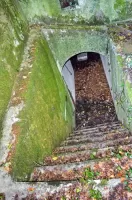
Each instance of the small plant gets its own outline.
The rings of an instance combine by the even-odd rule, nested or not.
[[[60,198],[62,199],[60,200],[66,200],[66,197],[64,196]]]
[[[116,167],[117,171],[121,171],[122,170],[121,166],[117,165],[119,166]]]
[[[130,169],[126,171],[126,178],[132,178],[132,168],[130,168]]]
[[[92,159],[96,158],[96,152],[92,152],[90,155],[91,160]]]
[[[106,179],[102,179],[100,183],[101,186],[103,186],[107,185],[108,180]]]
[[[95,172],[89,168],[86,168],[84,172],[84,180],[88,180],[91,179],[92,180],[100,174],[99,172]]]
[[[128,181],[126,181],[124,182],[125,188],[126,190],[130,192],[132,192],[132,188]]]
[[[125,155],[126,156],[129,158],[132,158],[132,154],[130,152],[126,152]]]
[[[122,154],[121,156],[118,152],[118,154],[116,154],[116,156],[119,160],[120,159],[122,158]]]
[[[102,195],[100,191],[99,190],[91,189],[89,190],[90,194],[90,197],[97,200],[101,200],[102,199]]]

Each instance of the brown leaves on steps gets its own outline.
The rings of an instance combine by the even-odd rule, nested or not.
[[[111,132],[105,135],[99,136],[101,137],[95,136],[95,137],[87,135],[88,136],[77,139],[75,138],[76,139],[67,140],[62,143],[64,145],[71,145],[83,143],[96,142],[100,142],[108,140],[113,140],[121,138],[126,138],[130,136],[130,132],[128,131],[121,132],[119,131],[114,131],[116,132]]]
[[[130,152],[128,153],[132,154],[132,145],[128,146],[123,146],[118,148],[114,147],[103,149],[97,149],[89,151],[84,151],[75,153],[67,154],[62,155],[54,157],[55,156],[50,157],[52,156],[46,157],[46,159],[44,161],[44,165],[54,165],[70,163],[80,162],[88,160],[98,159],[103,158],[109,158],[115,156],[117,155],[115,154],[121,154],[122,156],[126,154],[124,153]]]
[[[99,200],[99,198],[94,198],[92,197],[90,192],[92,188],[93,187],[89,184],[84,185],[78,182],[71,185],[66,188],[63,188],[58,191],[56,191],[53,193],[48,192],[43,195],[39,195],[37,198],[37,195],[34,193],[27,195],[28,196],[22,199],[24,200],[62,200],[93,200],[97,199]],[[102,187],[104,192],[100,200],[132,200],[132,193],[128,191],[126,187],[125,186],[125,182],[122,182],[115,186],[111,187],[104,186]],[[132,181],[129,180],[129,185],[132,185]],[[19,199],[17,198],[15,198],[15,200]]]
[[[103,148],[115,146],[125,145],[132,144],[132,136],[130,137],[123,138],[117,139],[116,139],[113,141],[99,142],[84,144],[80,145],[66,146],[59,147],[55,149],[54,154],[57,154],[71,152],[82,151],[98,148]]]
[[[127,171],[132,168],[132,159],[130,159],[126,156],[125,156],[120,159],[118,158],[111,158],[108,160],[96,162],[92,162],[89,164],[83,163],[79,165],[74,166],[63,166],[65,165],[57,166],[49,167],[49,166],[42,168],[36,168],[33,173],[31,179],[31,181],[66,181],[77,180],[83,176],[85,169],[90,168],[91,168],[93,172],[97,173],[98,171],[98,177],[97,175],[96,179],[107,179],[125,177],[126,175],[126,171]]]

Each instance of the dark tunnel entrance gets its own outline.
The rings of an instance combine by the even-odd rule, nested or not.
[[[94,126],[98,124],[101,124],[109,122],[117,121],[117,118],[109,86],[107,81],[106,76],[100,54],[91,52],[87,53],[85,53],[76,55],[71,58],[70,60],[74,71],[75,83],[75,99],[76,121],[76,129],[77,129],[89,126]]]

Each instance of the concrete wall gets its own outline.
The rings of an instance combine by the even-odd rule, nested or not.
[[[75,82],[74,71],[70,60],[68,60],[65,64],[62,70],[62,72],[61,72],[65,82],[71,94],[74,101],[75,101]]]
[[[28,32],[28,25],[26,20],[19,5],[17,0],[1,0],[0,3],[0,138],[1,136],[1,130],[3,119],[4,118],[8,103],[10,98],[13,85],[17,72],[18,73],[24,50],[24,47],[26,40]]]
[[[112,78],[111,69],[109,57],[108,55],[105,56],[100,54],[100,55],[102,62],[105,73],[108,83],[109,87],[112,97],[113,97],[112,84]]]
[[[115,40],[111,40],[110,43],[109,53],[110,53],[111,74],[112,82],[112,87],[114,102],[117,114],[118,117],[120,121],[132,131],[132,78],[130,74],[131,74],[132,60],[132,52],[128,54],[125,53],[122,47],[118,44],[113,41]]]
[[[46,18],[50,17],[54,18],[55,21],[58,20],[58,24],[61,20],[64,23],[71,22],[69,23],[75,24],[80,21],[81,21],[82,25],[83,23],[98,24],[103,23],[107,23],[117,20],[115,21],[126,20],[132,17],[132,1],[130,0],[108,0],[106,4],[106,0],[78,0],[78,4],[77,6],[73,8],[61,9],[60,2],[59,0],[42,0],[40,1],[36,0],[24,1],[26,0],[21,0],[20,2],[23,10],[29,21],[44,21],[51,22],[52,24],[52,20],[50,21]]]
[[[52,51],[57,63],[57,65],[60,71],[66,62],[70,58],[75,55],[80,53],[81,52],[96,52],[103,55],[107,55],[107,52],[108,36],[105,28],[101,27],[93,27],[87,29],[83,29],[83,27],[79,29],[75,28],[76,27],[72,27],[69,29],[42,29],[43,33],[47,40],[51,50]],[[99,30],[97,31],[96,32],[96,28]]]
[[[132,53],[132,49],[129,44],[124,44],[125,48],[125,52],[121,54],[122,53],[118,53],[123,51],[122,46],[122,42],[116,40],[119,37],[120,40],[120,35],[111,33],[110,35],[103,29],[97,31],[91,28],[91,30],[84,30],[83,28],[78,30],[74,28],[68,30],[64,29],[58,30],[55,29],[51,30],[43,29],[43,33],[47,39],[50,47],[56,60],[57,65],[60,71],[66,61],[74,55],[83,52],[98,52],[101,56],[104,68],[109,85],[114,102],[119,120],[120,120],[131,129],[131,121],[130,121],[132,113],[131,108],[131,101],[132,96],[131,83],[129,83],[130,76],[127,76],[127,80],[125,82],[124,80],[126,76],[124,73],[124,67],[125,60],[128,56],[128,48],[130,56]],[[129,58],[130,62],[132,62],[132,58]],[[114,38],[112,40],[112,34],[113,34]]]
[[[9,108],[8,113],[5,124],[8,125],[4,129],[5,135],[11,134],[14,139],[11,144],[11,150],[8,149],[8,143],[4,144],[4,148],[7,147],[7,149],[2,149],[3,150],[7,151],[11,151],[15,144],[15,153],[13,151],[12,161],[11,159],[12,167],[12,174],[15,179],[22,180],[29,180],[30,175],[36,163],[42,163],[45,156],[51,155],[51,154],[55,147],[59,145],[72,131],[74,124],[74,116],[72,102],[69,95],[67,88],[64,83],[63,79],[57,67],[52,53],[46,41],[37,29],[30,32],[30,36],[28,40],[28,44],[21,69],[17,77],[15,86],[13,91],[13,95],[11,99]],[[21,108],[16,115],[15,109],[21,106]],[[17,138],[17,142],[14,144],[13,142],[16,138],[16,131],[18,136]],[[11,123],[9,127],[9,123]]]

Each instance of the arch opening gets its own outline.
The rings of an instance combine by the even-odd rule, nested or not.
[[[76,129],[89,126],[95,126],[96,124],[100,124],[110,122],[117,121],[117,117],[112,97],[110,87],[110,82],[108,74],[106,74],[108,68],[107,63],[107,59],[103,57],[99,54],[94,52],[83,52],[81,53],[76,55],[70,58],[65,64],[62,70],[62,74],[64,78],[66,84],[69,90],[70,95],[74,102],[75,107]]]

